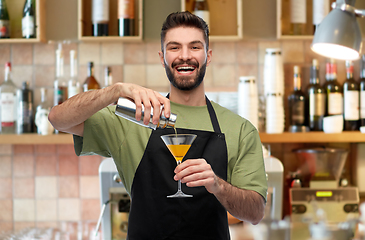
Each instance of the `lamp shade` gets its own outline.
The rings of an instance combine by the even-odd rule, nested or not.
[[[342,11],[341,9],[335,8],[327,15],[319,25],[316,31],[311,45],[311,49],[315,52],[323,56],[330,58],[344,60],[355,60],[359,58],[362,46],[362,38],[361,33],[355,14],[347,11]]]

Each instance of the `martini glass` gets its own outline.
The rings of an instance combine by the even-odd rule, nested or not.
[[[170,134],[168,135],[162,135],[161,137],[167,147],[170,151],[171,153],[174,157],[178,166],[182,161],[182,160],[188,151],[191,145],[197,136],[198,135],[190,134]],[[181,182],[182,181],[178,180],[178,190],[175,194],[167,196],[169,198],[194,197],[192,195],[188,195],[182,192],[181,187]]]

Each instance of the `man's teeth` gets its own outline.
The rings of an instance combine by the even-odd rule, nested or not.
[[[189,66],[181,66],[183,67],[178,67],[177,70],[180,71],[192,71],[196,68]]]

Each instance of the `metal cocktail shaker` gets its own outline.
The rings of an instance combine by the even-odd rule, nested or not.
[[[153,124],[152,122],[152,118],[153,114],[151,114],[151,118],[149,123],[146,126],[143,122],[144,112],[142,109],[142,116],[140,121],[135,120],[136,105],[131,101],[125,98],[119,98],[116,108],[115,113],[116,115],[124,118],[142,126],[150,128],[156,130],[156,128],[164,128],[168,126],[174,127],[176,122],[177,116],[176,114],[170,113],[170,117],[168,120],[164,115],[162,111],[158,124]]]

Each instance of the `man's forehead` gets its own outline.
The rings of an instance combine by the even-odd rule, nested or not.
[[[205,40],[203,30],[199,29],[200,28],[191,27],[179,26],[181,27],[177,27],[167,30],[164,42],[165,45],[171,42],[179,43],[183,44],[184,43],[201,42],[205,45]]]

